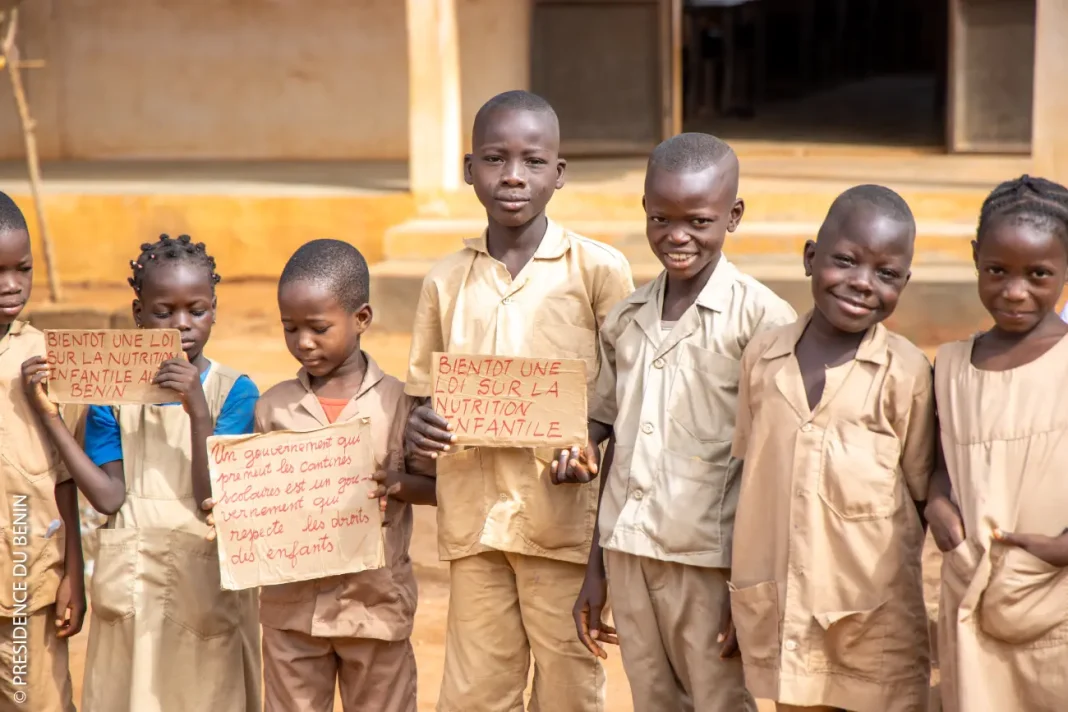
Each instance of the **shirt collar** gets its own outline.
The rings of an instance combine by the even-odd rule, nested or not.
[[[20,335],[26,325],[26,322],[17,320],[11,323],[7,332],[0,340],[0,354],[2,354],[10,348],[11,337]]]
[[[534,260],[548,260],[560,258],[570,249],[570,242],[563,228],[552,220],[547,217],[547,225],[545,233],[538,247],[533,256]],[[465,239],[464,244],[466,248],[488,255],[487,239],[488,228],[478,237]]]
[[[353,399],[360,399],[383,379],[384,373],[374,359],[367,352],[362,352],[366,361],[366,369],[364,378],[358,391]],[[308,393],[314,394],[310,381],[310,376],[303,367],[298,371],[297,378]]]
[[[736,267],[722,254],[716,266],[694,303],[704,308],[719,312],[725,311],[729,306],[729,301],[731,294],[731,288],[736,280],[739,273]],[[640,304],[653,300],[662,305],[662,296],[666,285],[667,275],[666,270],[662,270],[655,280],[651,289],[634,291],[627,299],[630,303]]]
[[[882,323],[877,323],[868,330],[857,349],[856,360],[868,362],[880,365],[888,364],[888,331]],[[793,354],[798,341],[811,320],[814,311],[809,311],[806,315],[786,328],[781,330],[776,339],[763,355],[763,359],[772,359]]]

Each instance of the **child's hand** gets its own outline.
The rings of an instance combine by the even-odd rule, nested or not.
[[[578,447],[558,450],[550,467],[551,481],[555,484],[584,484],[590,482],[597,476],[599,470],[600,450],[591,442],[587,442],[585,449],[581,453]]]
[[[192,417],[207,417],[209,412],[198,369],[195,365],[185,359],[176,358],[163,362],[153,382],[155,385],[176,391],[179,395],[184,409]]]
[[[607,580],[603,573],[599,574],[588,569],[578,598],[573,608],[573,615],[579,639],[592,654],[606,660],[608,655],[599,642],[615,645],[619,644],[616,630],[602,622],[602,612],[607,602]]]
[[[735,627],[733,625],[730,601],[730,597],[728,594],[724,599],[723,609],[721,615],[720,632],[716,640],[721,644],[719,654],[721,659],[725,659],[737,656],[739,652]]]
[[[215,527],[215,522],[213,512],[214,502],[212,498],[208,498],[201,503],[201,509],[206,512],[207,512],[205,520],[207,525],[209,526],[209,530],[205,536],[205,539],[209,541],[214,541],[217,536],[217,531]]]
[[[75,635],[81,630],[87,608],[83,575],[79,571],[78,575],[66,575],[62,578],[57,592],[55,608],[57,616],[55,622],[58,638],[69,638]]]
[[[964,541],[965,533],[962,518],[958,507],[947,496],[939,496],[930,498],[924,510],[924,515],[936,544],[941,552],[946,553],[954,549]]]
[[[380,511],[383,516],[382,526],[388,526],[390,522],[385,519],[385,515],[387,510],[389,497],[397,497],[401,492],[402,488],[402,484],[399,480],[399,473],[395,471],[379,470],[374,473],[373,478],[376,485],[369,494],[368,499],[378,499]]]
[[[1052,566],[1064,568],[1068,566],[1068,528],[1057,537],[1034,534],[1024,534],[1000,531],[996,529],[993,533],[993,540],[1005,545],[1017,547],[1022,549]]]
[[[40,356],[36,356],[28,359],[22,364],[21,373],[23,389],[31,405],[40,416],[45,418],[52,417],[58,417],[59,413],[58,406],[49,400],[44,386],[49,374],[49,370],[46,359]]]
[[[440,453],[448,451],[457,437],[451,432],[452,427],[443,416],[436,413],[428,406],[421,406],[414,409],[409,418],[405,435],[407,452],[424,457],[437,458]]]

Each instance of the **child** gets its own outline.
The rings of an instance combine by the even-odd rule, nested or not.
[[[185,234],[174,241],[164,234],[157,242],[142,245],[139,259],[132,261],[133,315],[138,328],[179,330],[186,358],[164,362],[154,382],[179,393],[182,403],[88,408],[84,453],[67,431],[53,426],[48,429],[74,479],[91,504],[109,518],[99,533],[99,549],[91,582],[92,618],[84,679],[83,712],[186,712],[193,709],[259,712],[261,683],[256,591],[221,591],[217,545],[205,538],[210,529],[199,505],[210,497],[210,484],[205,443],[208,436],[251,433],[258,390],[248,377],[205,358],[203,351],[215,320],[215,262],[202,243],[193,244]],[[45,362],[38,361],[38,374],[47,370]]]
[[[935,541],[944,553],[939,621],[939,645],[943,709],[947,712],[1064,711],[1068,693],[1068,478],[1068,411],[1061,400],[1068,387],[1068,328],[1054,311],[1068,275],[1068,189],[1051,181],[1025,176],[999,185],[983,204],[974,249],[980,300],[995,322],[990,331],[939,348],[934,376],[943,453],[931,485],[927,514]]]
[[[371,324],[368,267],[357,248],[337,240],[315,240],[299,248],[284,268],[279,284],[278,299],[287,348],[303,366],[297,378],[279,384],[265,393],[256,408],[257,433],[278,430],[310,431],[358,416],[370,417],[375,462],[382,485],[372,496],[392,495],[385,516],[386,567],[344,576],[264,587],[261,594],[266,712],[327,712],[333,709],[335,687],[339,682],[344,711],[416,712],[416,664],[410,640],[418,592],[408,553],[412,530],[412,504],[434,504],[434,480],[404,473],[403,430],[413,405],[399,380],[384,373],[371,357],[361,350],[361,336]]]
[[[738,195],[739,161],[729,145],[710,135],[685,132],[660,144],[649,157],[643,202],[649,246],[665,268],[656,280],[640,288],[610,312],[602,330],[599,377],[590,409],[588,460],[595,460],[595,448],[612,434],[615,439],[614,463],[604,479],[598,528],[602,538],[591,550],[584,586],[573,611],[580,637],[595,655],[605,655],[594,640],[606,640],[600,614],[606,603],[606,567],[619,642],[636,712],[697,710],[731,712],[756,709],[745,688],[740,660],[721,659],[716,652],[722,614],[727,606],[732,527],[739,474],[728,466],[740,361],[745,345],[760,331],[796,320],[794,309],[762,284],[740,272],[721,254],[726,234],[738,228],[745,207]]]
[[[66,430],[56,406],[46,401],[26,373],[29,363],[46,353],[43,334],[17,318],[30,297],[33,272],[31,246],[24,215],[9,196],[0,192],[0,381],[3,395],[0,399],[0,491],[4,505],[0,517],[0,571],[0,708],[74,711],[66,640],[80,630],[86,609],[77,490],[46,435],[49,425]],[[34,416],[32,404],[48,408],[43,422]]]
[[[553,192],[564,185],[565,161],[559,157],[559,124],[554,111],[543,99],[520,90],[492,97],[476,114],[472,138],[473,152],[465,157],[465,178],[487,211],[488,227],[481,237],[465,240],[465,248],[434,266],[424,281],[414,328],[406,392],[423,400],[409,421],[407,440],[410,453],[423,461],[450,452],[436,461],[440,557],[450,562],[450,602],[446,638],[445,668],[438,709],[444,712],[477,712],[521,709],[532,652],[535,664],[531,710],[598,712],[603,709],[604,674],[598,660],[591,658],[574,638],[569,612],[580,588],[591,541],[598,491],[592,484],[554,487],[549,470],[552,448],[470,448],[452,454],[447,423],[428,406],[433,351],[586,360],[591,383],[596,374],[598,332],[609,309],[633,290],[629,266],[619,251],[563,230],[544,215]]]
[[[930,365],[922,351],[880,324],[891,315],[910,276],[916,225],[907,204],[896,193],[882,186],[862,185],[847,190],[833,202],[815,242],[809,241],[804,250],[805,273],[811,280],[814,309],[806,318],[756,337],[743,355],[733,456],[744,463],[732,561],[732,615],[749,689],[755,697],[776,700],[779,710],[842,709],[852,712],[913,712],[926,709],[929,677],[929,649],[921,570],[924,525],[913,502],[924,501],[933,464],[934,423]]]

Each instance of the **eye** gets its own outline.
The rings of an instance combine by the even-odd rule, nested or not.
[[[493,155],[483,157],[483,161],[490,163],[499,163],[504,161],[501,157]]]
[[[1040,279],[1044,279],[1049,277],[1053,274],[1051,271],[1041,268],[1036,269],[1032,270],[1031,274],[1033,278]]]
[[[707,218],[700,217],[702,218],[695,218],[691,220],[692,224],[699,227],[704,227],[713,224],[714,220]]]
[[[527,162],[534,165],[541,166],[548,164],[544,159],[538,158],[532,158]]]
[[[846,255],[837,254],[833,256],[833,260],[836,265],[843,267],[847,267],[851,266],[855,263],[852,258]]]
[[[314,327],[313,330],[315,333],[321,335],[326,333],[330,329],[329,325],[324,327]]]
[[[999,266],[988,266],[983,270],[988,274],[996,276],[1000,276],[1004,274],[1005,270]]]
[[[24,264],[17,267],[18,271],[25,273],[33,270],[32,264]]]
[[[896,271],[889,269],[883,269],[879,271],[879,275],[884,279],[888,281],[893,281],[897,280],[900,276]]]
[[[649,220],[654,223],[659,224],[663,224],[667,222],[665,218],[658,216],[649,216]]]
[[[207,314],[207,310],[201,310],[197,309],[199,310],[191,310],[191,312],[190,312],[193,316],[198,318],[202,317]]]
[[[167,318],[172,314],[169,312],[153,312],[153,316],[158,319],[165,319]]]
[[[294,333],[297,331],[296,327],[291,326],[287,325],[283,325],[283,329],[285,333]]]

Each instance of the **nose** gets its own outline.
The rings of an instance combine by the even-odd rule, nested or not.
[[[315,345],[311,333],[307,330],[302,330],[299,334],[297,345],[301,351],[311,351]]]
[[[872,276],[870,270],[863,268],[858,268],[851,271],[848,283],[851,288],[857,292],[863,294],[870,294],[872,290]]]
[[[522,160],[511,160],[506,163],[501,178],[503,184],[510,186],[521,187],[525,185],[526,181],[526,171]]]
[[[174,315],[172,328],[174,328],[182,332],[191,330],[192,326],[192,317],[187,311],[177,311]]]
[[[685,224],[674,224],[669,228],[668,235],[669,242],[674,245],[682,245],[688,243],[691,239]]]
[[[1007,300],[1013,302],[1023,302],[1027,297],[1027,289],[1025,280],[1019,279],[1011,279],[1006,282],[1003,292],[1003,297]]]

